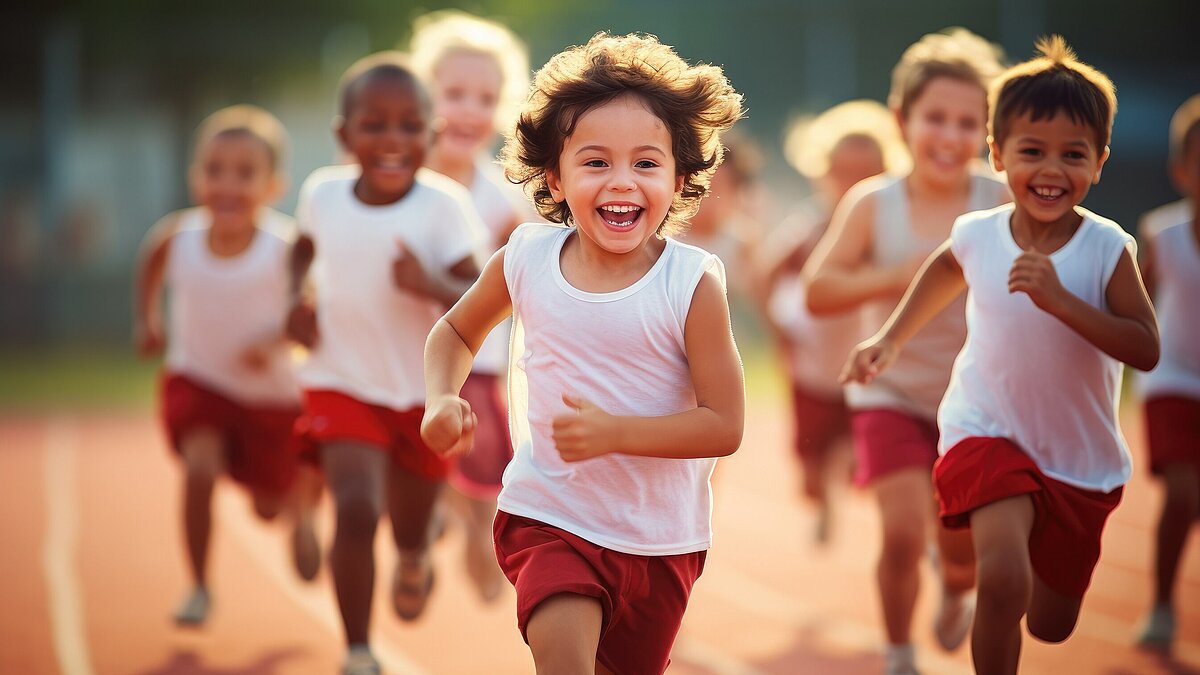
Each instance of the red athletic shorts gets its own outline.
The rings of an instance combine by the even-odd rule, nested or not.
[[[496,553],[501,568],[517,591],[517,625],[525,637],[530,617],[540,603],[554,595],[569,593],[598,598],[604,614],[596,660],[613,673],[623,675],[661,675],[670,663],[670,652],[681,623],[693,584],[703,571],[707,551],[668,556],[643,556],[621,553],[597,546],[561,529],[533,520],[499,511],[493,529]]]
[[[471,373],[462,387],[460,395],[469,403],[478,420],[471,452],[457,460],[449,477],[450,484],[461,493],[474,499],[495,499],[501,490],[503,473],[513,456],[506,411],[501,399],[498,375]]]
[[[968,438],[953,446],[934,466],[934,484],[943,523],[950,529],[969,528],[971,512],[990,503],[1028,493],[1034,506],[1035,518],[1029,540],[1029,555],[1033,570],[1048,587],[1066,596],[1083,598],[1100,554],[1102,531],[1107,518],[1120,502],[1123,487],[1108,493],[1084,490],[1045,476],[1030,457],[1011,441],[1001,438]]]
[[[1182,396],[1156,396],[1145,401],[1145,415],[1151,471],[1156,474],[1161,474],[1164,467],[1169,464],[1179,463],[1192,464],[1200,472],[1200,400]]]
[[[391,459],[410,473],[431,480],[444,480],[449,472],[450,462],[429,449],[420,438],[420,427],[424,408],[415,408],[401,412],[382,406],[365,403],[343,393],[327,390],[306,390],[304,394],[303,413],[296,425],[296,432],[301,441],[303,457],[309,461],[319,462],[319,446],[332,441],[343,440],[356,441],[376,447],[388,453]]]
[[[850,433],[850,415],[840,394],[833,398],[814,393],[793,382],[792,389],[792,399],[795,430],[794,441],[794,449],[802,461],[818,461],[828,454],[836,440]]]
[[[216,430],[225,440],[225,455],[229,476],[254,490],[280,496],[289,489],[295,476],[297,455],[292,433],[293,426],[300,412],[297,407],[246,406],[234,401],[185,376],[164,372],[160,379],[161,416],[172,448],[177,452],[181,451],[183,438],[194,429],[206,427]]]
[[[851,423],[856,463],[854,482],[859,487],[866,486],[878,479],[896,471],[913,467],[931,470],[938,456],[937,449],[939,434],[935,422],[908,413],[890,409],[871,409],[852,412]]]

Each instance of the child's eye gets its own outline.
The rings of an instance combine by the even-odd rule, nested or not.
[[[636,168],[645,169],[655,168],[659,165],[651,160],[640,160],[634,164]]]
[[[602,168],[608,165],[606,163],[604,160],[596,159],[586,161],[584,166],[595,168]]]
[[[369,132],[379,132],[383,130],[385,125],[381,120],[363,120],[360,125],[363,130]]]
[[[1064,156],[1068,159],[1075,160],[1080,160],[1085,158],[1084,154],[1078,151],[1067,151]]]
[[[1040,156],[1041,152],[1039,148],[1023,148],[1019,150],[1019,154],[1025,155],[1033,157]]]

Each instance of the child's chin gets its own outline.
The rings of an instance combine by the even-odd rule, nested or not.
[[[363,173],[363,179],[375,194],[388,195],[394,194],[400,196],[411,188],[415,178],[415,173],[411,171],[380,171],[376,170]]]

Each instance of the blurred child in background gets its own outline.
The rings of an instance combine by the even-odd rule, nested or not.
[[[287,132],[273,115],[255,106],[239,105],[216,111],[197,130],[188,182],[196,207],[168,214],[148,233],[138,260],[135,306],[135,341],[140,354],[149,357],[167,347],[160,392],[160,405],[169,441],[184,465],[183,506],[185,538],[194,586],[174,617],[180,625],[204,624],[211,604],[207,566],[212,520],[212,494],[217,477],[227,474],[250,491],[256,513],[267,520],[286,510],[293,520],[293,556],[298,573],[307,581],[316,576],[321,558],[313,528],[313,510],[320,493],[319,477],[308,467],[299,466],[292,440],[292,428],[300,410],[300,394],[283,328],[288,309],[289,252],[296,233],[291,219],[267,207],[283,195]],[[169,295],[169,310],[165,328],[160,312],[164,287]]]

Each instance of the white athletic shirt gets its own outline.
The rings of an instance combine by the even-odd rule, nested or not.
[[[1164,228],[1191,221],[1193,212],[1191,200],[1185,198],[1159,206],[1143,214],[1140,220],[1141,234],[1145,236],[1154,236]]]
[[[398,288],[392,280],[392,267],[401,243],[430,273],[443,274],[461,261],[478,253],[477,235],[482,227],[468,202],[467,192],[451,179],[420,169],[410,192],[394,204],[379,206],[364,205],[353,193],[358,171],[340,165],[316,170],[302,186],[296,213],[300,229],[314,240],[316,254],[309,274],[315,288],[319,338],[299,376],[305,389],[332,389],[368,403],[402,411],[424,406],[423,352],[428,332],[447,309],[434,300]]]
[[[184,211],[169,244],[164,280],[169,297],[168,318],[168,345],[164,364],[169,372],[184,375],[239,403],[265,406],[298,405],[299,390],[295,380],[289,346],[282,336],[289,304],[289,263],[292,240],[282,233],[296,231],[290,218],[273,210],[264,208],[257,220],[257,231],[247,250],[233,257],[218,257],[211,252],[208,242],[211,213],[202,207]],[[248,349],[269,344],[274,339],[274,344],[264,352],[268,366],[262,371],[248,369],[240,362]]]
[[[511,434],[516,455],[506,470],[498,503],[500,510],[557,526],[604,548],[632,554],[662,556],[707,550],[711,541],[711,475],[717,459],[670,459],[611,454],[575,463],[563,462],[552,441],[552,418],[570,412],[561,395],[573,392],[613,415],[666,416],[696,407],[694,387],[685,353],[684,328],[694,290],[705,272],[714,273],[724,286],[724,270],[718,258],[697,248],[668,239],[660,258],[641,279],[624,289],[609,293],[590,293],[576,289],[563,277],[559,262],[563,244],[575,229],[532,223],[519,226],[506,247],[504,270],[514,310],[513,349],[509,380]]]
[[[514,185],[508,184],[494,167],[483,162],[477,162],[474,178],[470,187],[470,194],[472,203],[487,229],[486,238],[481,249],[486,261],[503,243],[500,239],[522,211],[517,200],[522,194]],[[511,320],[505,320],[487,336],[475,357],[472,372],[497,375],[507,370]]]
[[[908,342],[894,364],[868,384],[850,384],[845,388],[848,407],[857,410],[880,408],[904,411],[933,421],[949,381],[951,367],[965,339],[964,298],[960,296],[932,320]],[[944,243],[945,239],[922,237],[915,233],[911,221],[905,178],[880,177],[875,179],[881,186],[873,192],[875,203],[872,266],[886,267],[901,264],[918,255],[928,255]],[[1007,185],[989,176],[973,174],[967,212],[991,208],[1010,200]],[[868,331],[874,332],[884,324],[901,298],[895,297],[874,301],[863,306],[864,322]]]
[[[1154,271],[1156,275],[1156,301],[1162,349],[1159,363],[1151,372],[1141,377],[1141,389],[1145,396],[1178,395],[1200,399],[1200,246],[1195,235],[1191,221],[1161,228],[1153,237]]]
[[[1078,488],[1108,492],[1128,481],[1132,462],[1116,418],[1123,364],[1096,348],[1058,319],[1037,307],[1026,293],[1008,292],[1009,270],[1021,252],[1011,235],[1010,220],[1014,207],[1009,205],[960,217],[951,232],[952,251],[963,270],[969,288],[966,311],[968,334],[965,346],[955,362],[953,376],[938,416],[941,433],[939,452],[943,454],[969,436],[1008,438],[1027,452],[1045,475]],[[1083,220],[1073,238],[1049,257],[1064,288],[1091,306],[1106,310],[1106,289],[1122,253],[1134,245],[1134,239],[1113,222],[1078,207]]]

